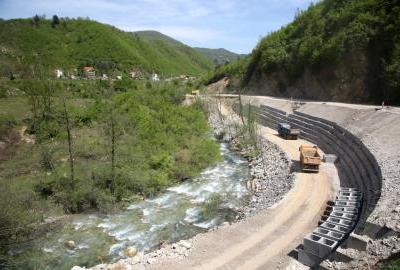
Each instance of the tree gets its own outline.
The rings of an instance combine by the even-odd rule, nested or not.
[[[67,131],[68,147],[69,154],[70,170],[70,175],[71,187],[73,191],[75,188],[74,169],[74,161],[73,156],[72,141],[71,130],[70,119],[69,117],[65,99],[64,97],[63,102],[63,107],[64,113],[63,111],[64,116],[66,131]]]
[[[40,16],[36,14],[33,18],[33,21],[36,26],[38,26],[40,22]]]
[[[54,28],[61,23],[60,22],[60,21],[57,15],[53,15],[51,26]]]

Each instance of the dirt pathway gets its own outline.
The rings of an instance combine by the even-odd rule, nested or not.
[[[332,165],[322,164],[320,172],[316,174],[296,173],[294,185],[292,189],[280,203],[244,221],[207,233],[196,236],[193,248],[189,256],[182,260],[163,259],[148,268],[153,269],[197,269],[201,270],[218,269],[268,269],[285,268],[290,259],[288,253],[302,243],[302,238],[314,229],[325,206],[326,201],[331,198],[334,184],[338,180],[336,168]],[[290,141],[284,140],[277,136],[275,131],[265,127],[260,127],[261,135],[281,147],[295,163],[299,160],[299,153],[298,149],[301,144],[308,143],[302,140]]]

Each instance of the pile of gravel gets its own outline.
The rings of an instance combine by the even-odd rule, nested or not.
[[[272,143],[264,139],[260,138],[258,144],[258,149],[254,149],[254,145],[240,151],[249,160],[250,178],[248,182],[248,189],[250,189],[252,193],[248,204],[246,205],[239,211],[242,219],[257,213],[261,210],[269,207],[280,201],[287,192],[291,189],[294,179],[294,175],[290,171],[291,162],[288,158],[285,153],[281,151],[279,147]],[[257,150],[260,154],[255,157],[251,157],[248,153],[253,153]],[[233,142],[235,145],[235,140]]]

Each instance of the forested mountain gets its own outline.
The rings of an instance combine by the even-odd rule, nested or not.
[[[246,56],[247,55],[241,54],[237,54],[228,50],[222,48],[216,49],[203,48],[195,47],[196,50],[213,62],[215,66],[223,65],[239,59]]]
[[[19,73],[25,73],[28,66],[37,65],[46,66],[49,72],[59,67],[67,72],[85,66],[93,66],[102,73],[116,72],[127,73],[134,69],[140,69],[145,72],[155,72],[173,75],[186,74],[197,75],[212,68],[212,63],[192,48],[181,43],[173,43],[162,40],[150,40],[128,32],[121,31],[114,27],[90,20],[80,19],[63,19],[49,20],[36,16],[31,19],[0,20],[0,76],[8,76],[10,72]]]
[[[241,86],[245,86],[249,91],[261,94],[300,98],[306,98],[352,102],[367,102],[379,103],[384,100],[389,104],[400,104],[400,0],[325,0],[312,5],[306,10],[297,14],[293,22],[268,35],[261,40],[248,58],[236,63],[220,68],[212,80],[216,80],[225,75],[242,78]]]

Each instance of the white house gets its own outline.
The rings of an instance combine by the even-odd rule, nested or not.
[[[56,78],[60,78],[63,77],[63,71],[59,69],[57,69],[55,70],[56,76]]]
[[[151,78],[152,81],[159,81],[160,80],[158,74],[154,73]]]

